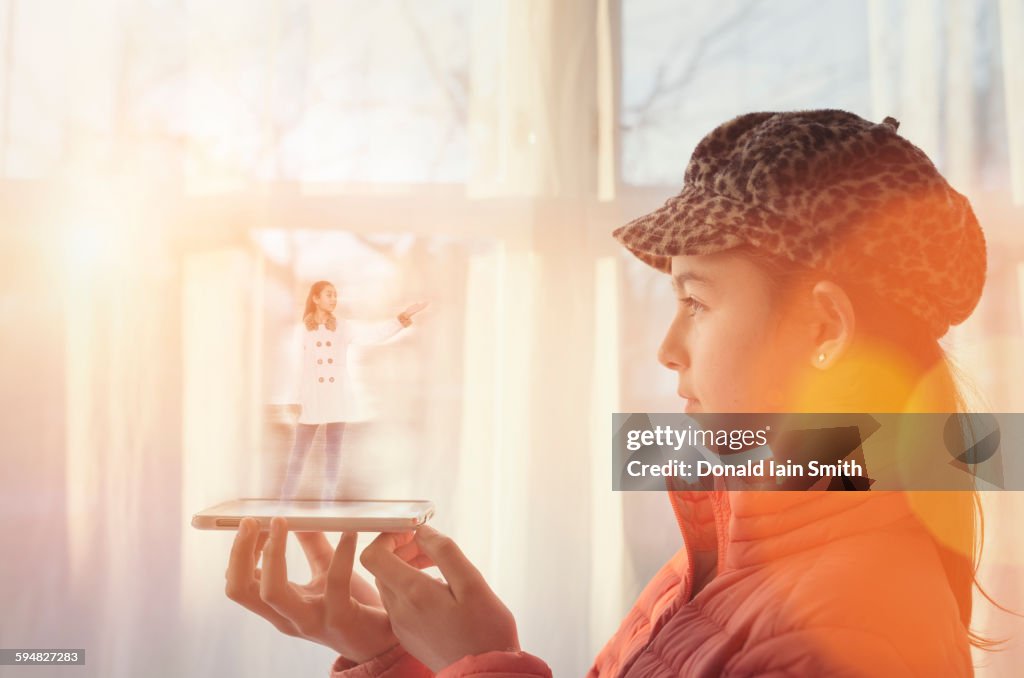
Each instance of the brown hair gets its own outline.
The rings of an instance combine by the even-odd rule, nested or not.
[[[854,341],[860,351],[870,345],[870,355],[886,355],[886,364],[873,372],[861,362],[836,377],[853,396],[850,401],[864,407],[876,406],[875,411],[912,412],[968,412],[965,389],[974,390],[962,370],[957,367],[925,325],[903,309],[852,281],[839,280],[750,246],[744,245],[729,251],[746,259],[766,275],[776,310],[781,310],[817,281],[828,278],[842,287],[850,299],[856,318]],[[921,493],[927,498],[915,498],[914,502],[928,505],[929,524],[925,526],[935,545],[971,645],[986,650],[998,650],[1005,641],[986,638],[971,629],[972,605],[972,587],[976,586],[981,594],[996,607],[1012,614],[1017,614],[997,602],[982,588],[977,575],[984,537],[984,518],[979,493],[973,487],[969,490]],[[896,364],[900,369],[886,370]]]
[[[312,331],[316,330],[317,326],[315,313],[317,309],[315,298],[319,296],[324,289],[329,286],[333,287],[332,282],[321,280],[316,282],[311,286],[306,300],[302,318],[303,322],[308,330]],[[326,324],[329,330],[335,330],[336,326],[336,319],[333,314],[329,314]]]

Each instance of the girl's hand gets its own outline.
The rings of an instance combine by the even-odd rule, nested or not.
[[[519,651],[515,620],[510,612],[489,587],[479,572],[451,539],[427,526],[422,526],[414,533],[382,533],[362,552],[361,561],[374,576],[393,629],[404,648],[436,673],[467,655],[476,655],[491,651]],[[448,583],[432,578],[418,569],[434,565],[438,566]]]
[[[401,314],[409,318],[410,318],[417,313],[425,309],[430,303],[426,301],[419,301],[408,306]]]
[[[343,533],[336,549],[332,549],[323,533],[298,532],[297,537],[305,552],[312,572],[312,579],[308,584],[298,585],[288,581],[285,554],[288,531],[285,518],[274,517],[269,534],[260,531],[257,521],[251,518],[242,519],[232,549],[226,576],[226,593],[229,598],[268,620],[283,633],[307,639],[330,647],[352,661],[362,663],[386,651],[399,643],[390,628],[387,614],[381,605],[379,596],[367,582],[352,572],[357,537],[357,533]],[[256,567],[262,551],[263,570]]]

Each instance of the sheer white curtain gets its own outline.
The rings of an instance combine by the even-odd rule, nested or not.
[[[999,4],[1004,71],[1004,85],[1006,96],[1006,118],[1009,124],[1008,135],[1012,174],[1012,187],[1015,203],[1024,206],[1024,8],[1020,3],[1013,0],[1002,0]]]
[[[476,263],[483,276],[498,270],[497,288],[474,293],[467,302],[467,328],[473,353],[466,355],[468,380],[458,509],[451,528],[470,553],[479,554],[481,569],[517,615],[524,647],[548,660],[557,674],[580,673],[617,625],[623,610],[621,502],[609,488],[608,416],[617,405],[617,270],[606,225],[592,218],[600,164],[614,149],[598,142],[599,122],[614,112],[599,108],[597,67],[601,39],[607,46],[609,25],[598,21],[603,3],[507,2],[496,3],[476,14],[469,127],[473,144],[468,193],[473,199],[518,198],[527,205],[529,216],[495,256]],[[470,397],[470,389],[497,394],[497,399]]]
[[[175,302],[179,297],[174,263],[161,252],[139,247],[131,260],[83,262],[84,271],[72,264],[65,272],[66,384],[66,430],[65,485],[69,594],[65,622],[73,631],[70,635],[88,650],[86,662],[95,675],[127,675],[143,669],[145,665],[174,661],[179,635],[165,615],[178,609],[176,572],[178,532],[177,509],[180,504],[180,405],[174,385],[179,375],[180,343],[173,330],[180,314]],[[125,232],[124,238],[138,245],[138,240]]]
[[[963,368],[979,396],[972,405],[982,411],[1020,412],[1024,406],[1021,356],[1024,352],[1021,323],[1024,318],[1024,254],[1018,234],[1024,206],[1024,60],[1024,12],[1014,0],[998,3],[998,28],[994,36],[981,23],[982,9],[996,9],[977,2],[914,0],[910,2],[870,0],[871,75],[875,119],[892,114],[913,132],[914,141],[934,159],[953,186],[970,197],[989,241],[989,275],[981,304],[964,326],[953,328],[943,343]],[[1024,599],[1024,555],[1013,517],[1024,511],[1024,492],[986,492],[982,493],[985,527],[979,581],[990,595],[1019,612],[1015,603]],[[975,592],[974,625],[989,638],[1018,638],[1024,630],[1024,620],[1001,612]],[[985,129],[1005,114],[1005,135],[994,142],[1008,149],[1008,176],[992,181],[991,163],[980,159]],[[1012,643],[1002,653],[974,652],[979,675],[1012,675],[1024,660],[1024,650]],[[994,49],[993,36],[1002,43],[1001,72],[976,67],[978,49]],[[996,112],[979,108],[977,92],[981,83],[1003,93],[1002,99],[989,102]],[[1011,188],[1013,205],[1003,185]]]

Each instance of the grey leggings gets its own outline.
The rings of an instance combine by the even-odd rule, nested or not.
[[[320,424],[306,424],[298,423],[296,426],[294,444],[292,448],[281,493],[282,499],[293,499],[297,490],[305,459]],[[325,424],[325,474],[320,498],[332,498],[336,483],[341,444],[345,422],[331,422]]]

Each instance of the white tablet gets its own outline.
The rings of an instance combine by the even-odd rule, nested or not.
[[[286,500],[247,498],[225,502],[196,513],[190,522],[194,528],[208,530],[236,530],[242,518],[251,517],[258,521],[262,530],[268,530],[272,518],[278,515],[287,519],[289,530],[335,532],[349,531],[364,532],[397,532],[414,530],[433,516],[434,508],[432,502],[423,500]]]

